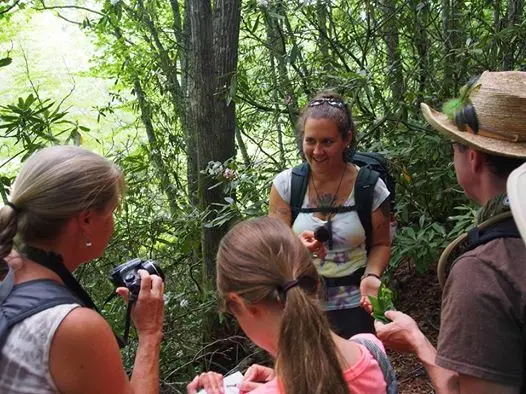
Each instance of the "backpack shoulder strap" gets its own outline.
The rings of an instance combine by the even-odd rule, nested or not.
[[[78,304],[83,305],[66,287],[50,280],[35,280],[16,285],[12,290],[10,294],[0,307],[0,349],[2,348],[12,327],[21,321],[37,313],[55,306],[63,304]]]
[[[387,386],[386,393],[391,394],[397,394],[398,390],[396,376],[393,368],[386,354],[373,342],[367,339],[363,338],[353,338],[352,341],[356,343],[360,344],[366,347],[367,349],[378,363],[381,369]]]
[[[513,218],[511,211],[507,211],[490,218],[471,229],[467,232],[462,234],[454,240],[450,242],[440,256],[437,266],[437,274],[441,289],[445,286],[446,280],[454,265],[459,262],[461,256],[467,252],[495,239],[502,238],[520,238],[520,233]]]
[[[480,229],[479,227],[474,227],[468,231],[468,250],[472,250],[479,246],[498,238],[521,238],[520,233],[513,218],[509,218],[484,229]]]
[[[354,188],[355,190],[354,195],[357,212],[361,223],[364,228],[366,237],[366,249],[369,253],[372,234],[372,209],[374,189],[379,177],[379,173],[365,166],[366,167],[361,167],[357,175]]]
[[[300,211],[307,190],[308,182],[308,178],[310,169],[308,164],[305,162],[296,166],[292,169],[291,178],[290,190],[291,224],[293,224]]]

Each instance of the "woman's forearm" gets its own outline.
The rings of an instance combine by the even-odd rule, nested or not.
[[[130,382],[134,393],[155,394],[159,393],[160,389],[159,363],[160,351],[160,346],[162,335],[155,335],[139,335],[138,346],[133,371]]]
[[[391,245],[376,245],[370,249],[367,261],[366,274],[370,272],[381,276],[385,270],[388,264],[391,252]]]

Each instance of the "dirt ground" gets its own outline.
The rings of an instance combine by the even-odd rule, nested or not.
[[[425,274],[417,274],[409,264],[404,263],[393,273],[393,277],[389,286],[396,292],[397,296],[395,303],[397,309],[412,316],[432,343],[436,345],[440,319],[440,304],[441,292],[436,275],[436,267],[431,267]],[[396,372],[399,385],[399,393],[404,394],[426,394],[434,392],[426,373],[421,364],[415,356],[393,352],[388,352]]]

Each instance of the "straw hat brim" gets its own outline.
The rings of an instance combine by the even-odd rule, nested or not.
[[[435,129],[447,135],[457,142],[487,153],[500,156],[504,156],[518,158],[526,158],[526,143],[512,142],[481,136],[465,131],[459,130],[455,124],[444,114],[433,109],[424,103],[421,103],[421,108],[423,115],[429,124]]]
[[[507,190],[511,208],[513,216],[522,237],[526,243],[526,168],[526,163],[513,171],[508,178],[507,183]]]

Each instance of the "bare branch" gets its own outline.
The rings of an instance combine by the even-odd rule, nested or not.
[[[11,10],[17,6],[20,2],[22,0],[16,0],[12,5],[5,9],[1,11],[0,10],[0,15],[2,15],[6,14]]]

